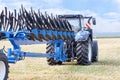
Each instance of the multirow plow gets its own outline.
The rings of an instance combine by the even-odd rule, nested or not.
[[[56,40],[61,39],[66,40],[70,39],[72,40],[74,36],[74,31],[73,33],[72,28],[70,24],[67,20],[63,20],[58,17],[59,16],[54,17],[51,13],[51,16],[49,16],[45,11],[45,15],[44,15],[39,11],[41,10],[36,11],[36,12],[32,10],[32,7],[30,11],[28,11],[24,8],[22,6],[18,13],[17,13],[15,9],[14,12],[10,12],[10,11],[8,12],[6,7],[5,6],[5,10],[2,11],[0,15],[1,22],[0,27],[1,25],[0,31],[2,31],[4,35],[5,31],[6,32],[13,32],[14,35],[14,32],[26,32],[31,34],[27,37],[30,37],[31,40],[40,40],[38,41],[45,40]],[[5,37],[5,35],[4,37],[1,35],[2,36],[1,39]],[[13,37],[17,37],[15,34]]]

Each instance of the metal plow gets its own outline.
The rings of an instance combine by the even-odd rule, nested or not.
[[[57,16],[55,17],[51,14],[52,15],[48,15],[45,11],[45,14],[43,14],[39,11],[41,10],[35,11],[31,8],[31,10],[27,11],[22,5],[18,12],[15,8],[13,12],[7,10],[7,7],[5,7],[4,11],[3,9],[1,13],[0,14],[0,39],[10,38],[14,38],[25,39],[25,38],[31,40],[35,40],[33,41],[37,40],[41,41],[44,40],[48,41],[49,40],[56,40],[60,39],[65,40],[73,40],[74,38],[74,33],[70,24],[66,19],[62,20]]]
[[[25,43],[25,45],[35,44],[39,44],[37,43],[40,42],[44,43],[46,41],[48,43],[52,43],[56,45],[54,46],[58,46],[58,44],[61,44],[62,47],[63,41],[73,41],[74,39],[74,31],[73,31],[71,26],[69,22],[65,19],[59,19],[61,18],[57,16],[55,17],[54,18],[53,14],[49,15],[45,12],[44,14],[40,12],[40,10],[35,11],[31,8],[28,12],[22,5],[18,12],[15,8],[14,11],[8,11],[6,6],[5,9],[1,11],[0,16],[0,40],[4,39],[8,39],[12,45],[14,47],[12,48],[8,48],[7,56],[8,58],[8,62],[11,63],[15,63],[17,61],[24,59],[25,56],[33,53],[25,54],[28,52],[22,52],[20,46]],[[40,54],[40,56],[43,55],[47,57],[54,57],[54,55],[52,54]],[[34,42],[36,43],[30,43],[32,42],[26,43],[27,39],[29,42],[29,40]],[[22,41],[22,44],[19,42],[15,42],[18,41]],[[62,51],[61,46],[59,52]],[[35,56],[35,53],[34,54]]]

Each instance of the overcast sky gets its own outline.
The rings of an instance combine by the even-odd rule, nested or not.
[[[120,32],[120,0],[0,0],[0,12],[2,8],[3,10],[5,6],[7,6],[9,10],[18,9],[19,9],[21,4],[23,4],[28,10],[31,7],[36,10],[37,9],[41,9],[41,11],[47,11],[48,13],[61,14],[81,14],[85,16],[90,15],[94,16],[97,20],[97,25],[92,27],[95,29],[95,32]]]

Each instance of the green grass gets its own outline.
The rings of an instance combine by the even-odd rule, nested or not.
[[[102,39],[97,39],[99,44],[99,62],[93,64],[89,66],[82,66],[76,65],[76,62],[67,63],[63,63],[63,65],[61,65],[49,66],[46,61],[46,58],[27,58],[24,60],[20,61],[15,64],[10,64],[10,69],[9,80],[119,80],[120,78],[120,38],[106,38]],[[32,45],[28,46],[22,46],[22,50],[26,51],[41,52],[45,52],[45,49],[46,45]],[[0,43],[1,46],[3,43],[9,47],[10,47],[7,41]]]

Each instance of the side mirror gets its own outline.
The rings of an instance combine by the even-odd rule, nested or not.
[[[92,18],[92,21],[93,25],[96,25],[96,19],[94,18]]]

